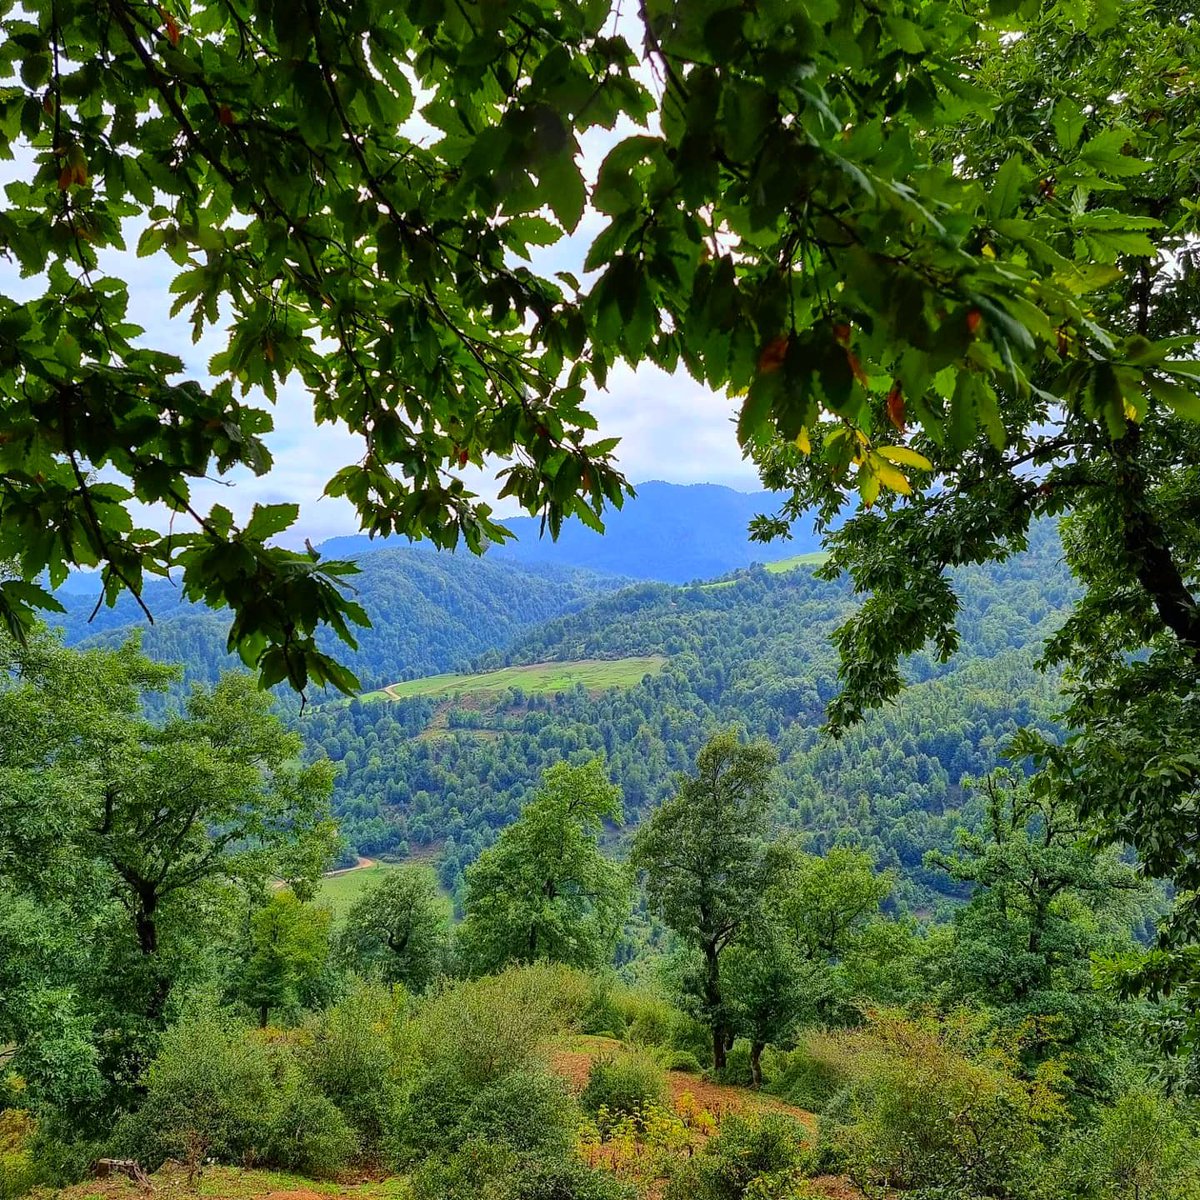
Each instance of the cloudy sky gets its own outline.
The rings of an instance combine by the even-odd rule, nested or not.
[[[650,366],[633,371],[622,366],[611,373],[607,390],[593,394],[589,403],[604,436],[619,436],[618,463],[630,481],[717,482],[745,490],[758,490],[757,474],[741,457],[734,433],[731,401],[696,384],[683,370],[670,377]],[[346,501],[320,498],[326,482],[336,469],[361,457],[361,442],[342,429],[314,426],[310,399],[297,379],[281,389],[274,413],[275,431],[267,440],[275,460],[274,470],[260,480],[248,472],[196,485],[192,494],[204,509],[219,501],[243,518],[254,502],[300,501],[300,523],[285,540],[295,543],[358,530],[356,515]],[[163,254],[147,259],[109,253],[104,260],[104,269],[130,282],[132,319],[147,329],[147,343],[178,354],[186,364],[187,377],[206,379],[206,362],[224,341],[212,330],[195,346],[185,317],[167,320],[170,303],[169,285],[178,268]],[[545,251],[534,267],[542,271],[569,270],[580,273],[587,246],[604,219],[589,210],[575,236]],[[597,131],[584,138],[585,172],[592,180],[607,149],[628,130]],[[18,299],[39,292],[38,280],[20,280],[13,265],[0,258],[0,293]],[[470,467],[467,476],[472,488],[483,496],[495,497],[497,464],[486,474]],[[28,167],[28,160],[0,164],[0,184]],[[162,526],[166,515],[145,513],[141,519]],[[128,244],[136,244],[138,229],[129,229]],[[514,510],[500,506],[498,511],[511,516]]]

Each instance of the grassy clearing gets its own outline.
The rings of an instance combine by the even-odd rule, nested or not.
[[[511,667],[473,675],[443,674],[394,684],[380,691],[368,694],[365,699],[399,699],[417,696],[491,695],[514,687],[533,694],[551,694],[581,685],[590,691],[633,686],[647,674],[658,674],[667,660],[663,655],[616,659],[601,659],[543,663]]]
[[[828,551],[814,551],[763,564],[764,571],[771,574],[784,574],[803,567],[815,567],[823,564],[829,557]],[[732,578],[696,585],[705,590],[713,590],[731,587],[746,577],[744,572]]]
[[[374,1179],[351,1178],[337,1181],[320,1181],[287,1172],[210,1165],[205,1167],[197,1179],[189,1181],[186,1171],[176,1164],[168,1164],[150,1177],[146,1186],[122,1176],[88,1181],[56,1192],[57,1200],[146,1200],[147,1195],[162,1200],[243,1200],[320,1200],[325,1197],[354,1197],[363,1200],[401,1200],[413,1194],[405,1176]]]
[[[333,911],[335,922],[340,922],[350,907],[364,889],[378,881],[385,874],[397,869],[398,864],[375,862],[368,866],[356,868],[325,876],[320,882],[316,897],[317,902],[328,904]]]
[[[822,565],[830,557],[827,551],[816,551],[798,555],[764,564],[765,571],[772,574],[782,574],[801,567]]]

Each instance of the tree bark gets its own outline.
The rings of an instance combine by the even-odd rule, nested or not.
[[[762,1084],[761,1057],[762,1052],[765,1047],[763,1042],[753,1041],[751,1047],[751,1058],[752,1086],[756,1089],[761,1088]]]
[[[726,1031],[722,1013],[719,970],[719,954],[715,944],[709,944],[704,947],[706,966],[704,992],[706,1005],[710,1014],[713,1050],[714,1070],[723,1070],[726,1064]]]

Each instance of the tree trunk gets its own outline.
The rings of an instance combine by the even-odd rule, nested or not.
[[[141,953],[145,956],[153,956],[157,951],[157,931],[155,919],[158,897],[152,887],[138,890],[138,903],[134,915],[136,932]]]
[[[764,1048],[764,1042],[753,1041],[751,1047],[751,1059],[752,1085],[756,1090],[762,1087],[761,1054]]]
[[[716,946],[711,944],[704,947],[706,970],[704,989],[705,1003],[710,1015],[713,1048],[714,1070],[723,1070],[726,1064],[726,1030],[722,1012],[719,971],[719,958]]]
[[[259,1020],[260,1028],[266,1029],[269,1019],[269,1006],[266,1004],[261,1004],[259,1011]]]

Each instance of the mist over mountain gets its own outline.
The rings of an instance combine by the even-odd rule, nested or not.
[[[575,520],[565,524],[557,541],[542,535],[538,518],[518,517],[504,521],[516,538],[488,550],[487,559],[523,564],[550,563],[638,579],[675,583],[710,578],[760,562],[769,562],[819,548],[819,541],[812,531],[797,527],[793,540],[765,545],[750,541],[747,528],[754,515],[775,510],[778,499],[770,492],[743,493],[721,485],[703,483],[687,485],[653,481],[636,485],[637,495],[621,509],[609,509],[602,536]],[[321,553],[334,558],[355,557],[396,544],[394,540],[354,536],[331,538],[320,545]]]

